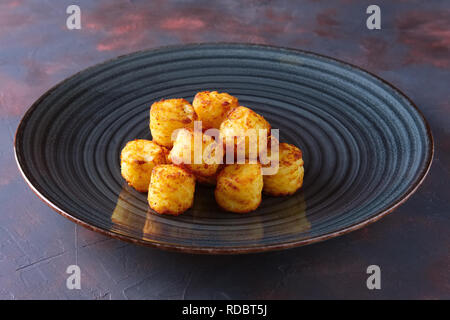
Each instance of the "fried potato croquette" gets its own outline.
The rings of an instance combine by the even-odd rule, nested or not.
[[[220,137],[223,141],[224,145],[234,143],[235,154],[239,154],[239,149],[244,150],[246,159],[248,159],[250,155],[252,158],[256,159],[259,153],[265,151],[261,148],[266,148],[267,143],[262,142],[260,147],[260,140],[264,137],[266,142],[270,132],[271,126],[263,117],[252,110],[243,106],[239,106],[230,112],[225,120],[220,124]],[[254,153],[251,155],[250,152],[253,148]],[[263,131],[259,132],[261,128]]]
[[[161,214],[179,215],[191,207],[193,204],[195,188],[195,178],[193,174],[181,167],[170,164],[156,166],[153,168],[148,194],[148,203],[153,210]]]
[[[293,194],[302,186],[303,182],[304,171],[302,153],[300,149],[293,145],[285,143],[279,143],[278,161],[279,167],[277,173],[270,175],[264,175],[263,177],[264,183],[263,192],[273,196],[284,196]],[[272,154],[268,157],[272,159]]]
[[[150,110],[150,125],[149,125],[153,139],[157,143],[165,147],[170,148],[173,146],[172,133],[177,129],[186,127],[193,128],[194,123],[197,119],[197,116],[191,104],[186,99],[166,99],[168,100],[163,100],[153,103]]]
[[[152,169],[157,165],[166,163],[166,154],[164,148],[152,141],[140,139],[136,139],[136,140],[128,142],[122,150],[121,155],[121,173],[123,177],[128,183],[132,187],[141,192],[147,192],[149,186]]]
[[[204,178],[206,179],[215,175],[219,166],[224,156],[219,155],[222,159],[215,159],[215,142],[213,138],[201,132],[195,132],[190,129],[179,129],[172,149],[169,155],[169,160],[174,164],[183,166],[191,172],[198,178]],[[195,141],[195,135],[198,134],[197,138],[198,144]]]
[[[198,117],[202,122],[202,125],[204,129],[214,128],[218,129],[225,118],[230,111],[238,106],[238,99],[232,96],[227,93],[219,93],[216,91],[205,91],[197,93],[193,101],[193,107]]]
[[[261,201],[261,195],[263,187],[263,179],[261,169],[261,164],[257,163],[258,164],[233,164],[225,166],[223,170],[218,174],[215,192],[215,198],[220,207],[228,211],[239,213],[246,213],[257,209]]]

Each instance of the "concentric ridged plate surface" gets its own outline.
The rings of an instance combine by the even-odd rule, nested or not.
[[[431,163],[433,148],[431,133],[421,113],[405,96],[382,80],[360,69],[332,59],[306,52],[265,46],[237,44],[204,44],[164,48],[127,55],[87,69],[57,85],[38,100],[25,115],[17,131],[15,145],[18,164],[27,182],[42,199],[63,215],[85,226],[121,239],[169,249],[205,253],[240,253],[292,247],[326,239],[359,228],[391,211],[410,196],[423,180]],[[126,186],[120,174],[120,152],[127,141],[137,138],[151,139],[148,124],[150,103],[163,98],[183,97],[191,101],[195,93],[203,90],[225,91],[239,98],[241,105],[248,106],[264,116],[276,128],[280,129],[280,140],[299,146],[303,151],[305,166],[304,187],[293,196],[278,198],[264,197],[259,210],[244,215],[222,212],[215,203],[212,188],[197,187],[194,207],[181,216],[175,217],[158,215],[149,211],[145,195]]]

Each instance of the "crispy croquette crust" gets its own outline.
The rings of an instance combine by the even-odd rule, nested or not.
[[[265,150],[260,150],[259,141],[261,137],[259,130],[264,128],[266,131],[266,137],[269,137],[271,126],[263,117],[247,107],[239,106],[230,112],[225,120],[220,124],[220,137],[225,145],[227,144],[227,140],[234,141],[234,149],[236,155],[236,151],[240,146],[245,148],[245,155],[248,159],[250,149],[249,142],[251,136],[256,144],[256,150],[258,154]],[[249,129],[253,129],[256,130],[252,133]]]
[[[292,145],[285,143],[279,143],[279,165],[278,172],[273,175],[263,175],[264,184],[263,191],[266,194],[274,196],[285,196],[294,194],[302,185],[303,183],[304,170],[303,165],[302,153],[300,149]]]
[[[218,174],[215,192],[215,197],[218,204],[222,209],[233,212],[240,213],[246,213],[254,210],[258,208],[261,202],[261,194],[263,186],[263,181],[260,164],[233,164],[229,165],[226,165],[222,171]]]
[[[202,146],[201,163],[197,164],[194,163],[194,134],[193,130],[184,128],[179,130],[173,147],[170,152],[169,156],[169,160],[173,163],[183,167],[194,174],[197,177],[210,177],[215,175],[219,167],[220,163],[206,163],[204,157],[204,153],[207,147],[215,143],[214,139],[207,135],[199,133],[201,134]],[[214,156],[214,152],[210,153]]]
[[[202,121],[202,125],[204,129],[213,128],[219,128],[221,123],[225,119],[229,112],[238,106],[238,99],[232,96],[227,93],[219,93],[216,91],[204,91],[196,94],[192,104],[194,109],[198,116],[198,119]]]
[[[162,214],[179,215],[192,207],[194,198],[195,188],[195,178],[193,174],[181,167],[170,164],[156,166],[152,172],[148,195],[148,202],[151,208],[158,213]]]
[[[151,174],[153,168],[157,165],[166,163],[165,151],[159,145],[152,141],[141,139],[137,139],[127,143],[121,153],[121,173],[123,177],[131,187],[135,188],[138,192],[147,192]]]
[[[149,126],[152,134],[153,140],[164,147],[171,148],[173,144],[172,139],[172,134],[175,130],[186,127],[193,128],[194,123],[197,119],[197,116],[191,104],[186,99],[166,99],[168,100],[163,100],[153,103],[150,109],[150,122]]]

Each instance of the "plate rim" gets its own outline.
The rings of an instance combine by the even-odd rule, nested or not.
[[[117,56],[87,67],[60,81],[45,92],[26,110],[20,120],[15,133],[13,142],[15,161],[23,178],[32,191],[45,203],[59,214],[73,222],[95,232],[130,243],[172,251],[199,254],[241,254],[263,252],[287,249],[298,247],[323,241],[343,235],[362,228],[377,221],[392,212],[405,202],[414,194],[425,179],[429,172],[434,158],[435,146],[431,128],[423,113],[418,107],[405,93],[388,81],[373,73],[351,63],[333,57],[302,49],[271,45],[254,43],[226,42],[205,42],[201,43],[177,44],[144,49]],[[140,239],[128,236],[92,225],[75,217],[57,206],[44,196],[25,174],[18,156],[18,135],[24,130],[27,119],[42,101],[60,86],[84,72],[120,59],[147,52],[153,52],[165,50],[213,46],[221,45],[228,46],[269,49],[307,55],[333,61],[341,66],[349,66],[378,80],[405,99],[417,113],[425,127],[430,147],[426,157],[426,165],[418,175],[418,180],[413,184],[394,202],[387,208],[376,213],[370,218],[338,230],[321,235],[305,239],[266,245],[217,247],[196,246],[182,245],[171,243]]]

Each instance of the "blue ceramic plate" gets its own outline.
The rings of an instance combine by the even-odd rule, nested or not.
[[[238,44],[202,44],[171,47],[139,52],[112,60],[85,70],[64,81],[46,93],[27,111],[17,130],[15,144],[17,162],[27,182],[40,198],[65,217],[93,230],[124,240],[156,247],[196,253],[243,253],[288,248],[324,240],[362,227],[382,217],[403,203],[419,186],[429,170],[433,154],[433,144],[430,130],[420,111],[408,98],[386,82],[358,68],[330,58],[302,51],[267,46]],[[305,166],[304,187],[293,196],[280,198],[264,197],[259,209],[249,214],[241,215],[221,211],[215,203],[212,188],[197,186],[194,207],[179,217],[156,215],[148,209],[146,196],[126,186],[120,174],[120,151],[127,141],[138,138],[152,139],[148,128],[150,104],[163,98],[181,97],[191,100],[197,91],[214,90],[227,92],[239,98],[241,104],[263,115],[280,133],[280,140],[299,146],[303,151]]]

